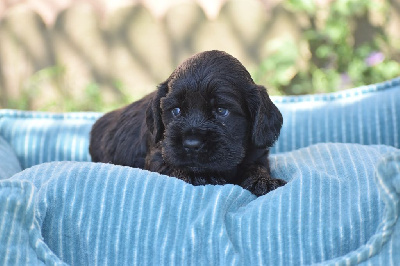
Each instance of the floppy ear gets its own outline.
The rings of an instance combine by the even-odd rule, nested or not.
[[[259,148],[264,148],[271,147],[277,139],[280,133],[280,130],[282,126],[283,120],[282,116],[278,108],[274,104],[271,100],[268,95],[265,87],[257,85],[255,85],[255,89],[252,90],[252,97],[249,98],[250,102],[248,102],[253,123],[252,128],[252,132],[251,137],[253,145]]]
[[[168,84],[167,86],[168,81],[166,81],[162,83],[158,86],[157,94],[156,92],[155,96],[149,104],[146,111],[146,123],[149,130],[153,137],[154,144],[161,140],[164,130],[164,125],[163,125],[161,116],[162,112],[160,104],[161,98],[165,97],[168,91]]]

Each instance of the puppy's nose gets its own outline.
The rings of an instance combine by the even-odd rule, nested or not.
[[[188,138],[186,138],[183,142],[183,146],[188,149],[195,150],[197,150],[196,151],[200,149],[202,145],[202,141],[198,138],[192,137]]]

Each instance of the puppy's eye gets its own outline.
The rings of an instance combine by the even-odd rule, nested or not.
[[[179,116],[181,112],[180,108],[176,107],[178,108],[171,109],[173,110],[171,112],[174,117],[175,117]]]
[[[222,116],[220,117],[225,117],[229,115],[229,110],[225,108],[218,107],[216,110],[217,115]]]

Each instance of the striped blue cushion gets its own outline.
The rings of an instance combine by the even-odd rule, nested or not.
[[[17,173],[21,171],[22,171],[21,167],[13,149],[8,143],[9,142],[5,141],[0,135],[0,180],[8,178]]]
[[[335,93],[315,95],[275,97],[273,99],[283,114],[284,122],[279,139],[272,150],[273,153],[289,151],[308,146],[312,144],[324,142],[356,143],[368,145],[375,144],[383,144],[400,148],[400,77],[390,81],[382,83],[343,91]]]
[[[95,113],[68,113],[58,114],[42,112],[35,112],[11,110],[0,110],[0,134],[14,149],[23,169],[45,162],[58,161],[92,161],[88,150],[89,142],[89,135],[92,125],[101,114]]]
[[[308,146],[315,143],[328,142],[356,143],[369,145],[374,144],[383,144],[400,148],[400,78],[382,83],[348,90],[336,93],[316,95],[275,97],[272,98],[283,114],[284,122],[280,137],[270,153],[277,153],[289,151]],[[0,110],[0,135],[14,148],[23,169],[45,162],[69,160],[76,161],[90,161],[90,156],[88,152],[89,134],[92,124],[102,114],[96,113],[75,113],[55,114],[43,112],[27,112],[11,110]]]
[[[193,186],[176,179],[142,170],[106,164],[82,162],[53,162],[33,167],[0,184],[0,265],[44,262],[50,265],[62,262],[79,265],[101,264],[108,265],[300,265],[317,263],[351,265],[362,262],[369,265],[396,265],[400,260],[400,224],[398,220],[400,209],[400,150],[386,146],[369,146],[354,144],[319,144],[291,152],[274,155],[271,159],[273,175],[288,180],[288,184],[264,196],[257,198],[239,186]]]
[[[398,222],[400,200],[400,77],[387,82],[331,94],[291,97],[273,97],[283,114],[284,122],[280,138],[272,150],[271,165],[273,176],[290,181],[287,185],[259,198],[235,185],[194,187],[178,180],[141,170],[103,164],[90,163],[88,149],[90,128],[100,113],[69,113],[61,114],[0,110],[0,179],[8,177],[22,169],[26,169],[10,179],[0,180],[0,265],[19,264],[120,264],[201,264],[254,265],[277,264],[290,265],[309,264],[321,262],[341,265],[358,263],[373,265],[395,265],[400,259],[400,226]],[[356,144],[326,144],[310,145],[323,142],[360,143]],[[389,146],[368,146],[359,144],[384,144]],[[53,161],[79,161],[75,162],[42,163]]]
[[[28,181],[18,181],[2,180],[0,183],[0,265],[63,265],[63,263],[50,249],[43,240],[41,233],[41,228],[35,215],[37,211],[37,207],[35,203],[37,193],[32,183]]]

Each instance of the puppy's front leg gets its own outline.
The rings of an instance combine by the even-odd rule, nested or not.
[[[275,189],[286,184],[284,180],[272,178],[269,172],[265,167],[258,165],[251,165],[245,170],[244,174],[245,180],[239,185],[248,190],[257,196],[262,196]]]
[[[226,180],[224,178],[216,176],[210,175],[208,176],[199,174],[195,174],[187,172],[178,169],[174,169],[176,170],[173,170],[171,176],[173,176],[186,182],[195,186],[200,186],[209,184],[216,185],[223,185],[227,184]]]
[[[145,169],[153,172],[157,172],[161,174],[170,176],[172,175],[173,169],[168,165],[167,165],[163,159],[162,154],[161,143],[159,143],[150,149],[145,159]]]
[[[197,185],[203,185],[211,183],[214,184],[220,184],[216,181],[211,180],[211,182],[205,177],[198,175],[194,178],[188,173],[179,169],[172,167],[165,162],[162,156],[161,142],[159,143],[153,148],[152,148],[146,157],[145,164],[145,169],[165,175],[178,178],[190,184]]]

